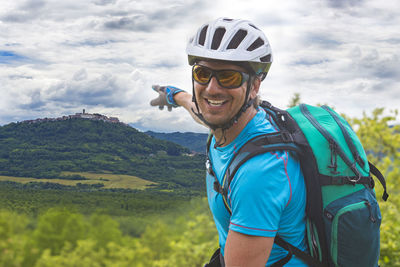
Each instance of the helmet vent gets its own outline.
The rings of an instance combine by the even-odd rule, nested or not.
[[[247,51],[252,51],[262,46],[263,44],[264,46],[264,41],[260,38],[256,39],[247,49]]]
[[[248,31],[240,29],[234,36],[228,45],[227,49],[236,49],[240,44],[246,36]]]
[[[233,21],[233,19],[228,18],[224,18],[223,21]]]
[[[199,43],[200,45],[204,46],[205,41],[206,37],[207,29],[208,29],[208,25],[204,26],[200,33],[199,38]]]
[[[260,58],[260,61],[263,62],[271,62],[271,55],[270,54],[263,57]]]
[[[215,30],[211,46],[212,51],[213,50],[217,50],[219,47],[221,43],[223,37],[226,31],[226,29],[220,27]]]

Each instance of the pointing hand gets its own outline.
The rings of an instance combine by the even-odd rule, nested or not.
[[[159,96],[151,101],[150,104],[152,106],[158,106],[161,111],[166,105],[168,109],[168,111],[172,111],[172,107],[173,108],[180,106],[173,100],[174,95],[180,92],[183,92],[184,90],[171,86],[164,86],[154,85],[153,84],[152,89],[158,93],[159,93]]]

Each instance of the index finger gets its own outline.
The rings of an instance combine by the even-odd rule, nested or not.
[[[158,85],[152,85],[152,89],[157,92],[159,92],[160,88],[160,86]]]

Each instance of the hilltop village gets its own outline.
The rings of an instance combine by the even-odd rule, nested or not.
[[[84,108],[82,113],[77,113],[73,115],[64,116],[56,118],[40,118],[33,120],[27,120],[20,122],[22,123],[26,123],[30,124],[43,122],[56,121],[60,121],[72,119],[77,119],[75,118],[94,120],[99,120],[111,123],[116,123],[125,124],[121,122],[120,122],[118,118],[114,117],[108,117],[104,115],[96,113],[93,114],[84,112],[86,111],[85,110]]]

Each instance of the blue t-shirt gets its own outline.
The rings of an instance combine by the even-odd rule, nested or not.
[[[228,203],[232,211],[232,216],[227,210],[223,202],[222,196],[214,190],[214,178],[208,174],[206,179],[208,200],[218,232],[220,245],[223,254],[229,229],[244,234],[256,236],[273,237],[278,234],[286,241],[302,250],[306,250],[305,215],[306,191],[303,177],[298,160],[289,151],[273,151],[253,157],[244,163],[239,169],[233,179],[228,190]],[[249,139],[262,134],[276,132],[277,128],[267,120],[265,111],[260,108],[255,116],[246,126],[234,141],[226,146],[214,148],[215,139],[213,138],[210,148],[210,158],[215,175],[221,184],[227,167],[234,155]],[[288,251],[274,244],[267,265],[268,266],[287,255]],[[308,266],[294,256],[286,266]]]

